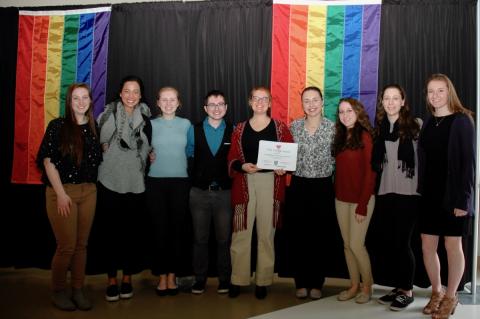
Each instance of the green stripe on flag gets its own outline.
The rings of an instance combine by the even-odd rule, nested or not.
[[[344,6],[329,6],[327,13],[327,23],[326,44],[325,51],[326,49],[324,90],[325,94],[324,96],[325,114],[327,118],[335,120],[338,101],[341,96],[342,88],[342,68],[343,58],[344,36]]]
[[[79,15],[69,15],[65,17],[65,24],[62,54],[62,69],[60,93],[60,116],[64,116],[65,98],[66,92],[70,84],[72,84],[76,80],[77,51],[78,33],[80,17]]]

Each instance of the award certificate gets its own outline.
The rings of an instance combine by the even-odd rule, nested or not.
[[[259,145],[259,149],[257,163],[257,167],[263,169],[282,169],[288,171],[296,171],[297,154],[298,144],[296,143],[289,143],[260,140]]]

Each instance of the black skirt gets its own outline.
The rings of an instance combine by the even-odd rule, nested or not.
[[[421,199],[421,210],[419,222],[420,224],[420,232],[424,234],[443,236],[462,236],[467,234],[468,226],[469,216],[458,217],[454,215],[453,211],[447,211],[443,208],[439,199],[432,199],[426,196]]]

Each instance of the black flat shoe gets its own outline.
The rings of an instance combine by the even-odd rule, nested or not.
[[[229,289],[228,293],[230,298],[237,298],[240,293],[240,286],[232,284],[231,284],[229,288]]]
[[[168,295],[173,296],[177,295],[179,291],[178,287],[176,288],[167,288],[167,291]]]
[[[155,290],[156,294],[161,297],[167,296],[168,294],[168,289],[158,289],[158,286]]]
[[[265,299],[265,298],[267,295],[267,290],[266,286],[256,286],[255,289],[255,297],[260,300]]]

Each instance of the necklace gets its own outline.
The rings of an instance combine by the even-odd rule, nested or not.
[[[438,127],[442,122],[445,118],[445,115],[443,118],[442,116],[440,120],[438,120],[438,117],[434,117],[435,121],[435,126]]]

